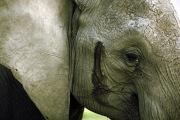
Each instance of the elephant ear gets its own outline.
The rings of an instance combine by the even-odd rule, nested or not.
[[[69,108],[70,97],[69,64],[68,28],[71,20],[72,5],[71,0],[61,0],[49,1],[51,0],[41,1],[30,0],[22,1],[17,0],[15,1],[11,1],[1,0],[0,5],[0,64],[5,66],[11,70],[14,76],[23,86],[25,90],[31,99],[35,104],[40,111],[44,116],[46,118],[50,120],[68,120]]]

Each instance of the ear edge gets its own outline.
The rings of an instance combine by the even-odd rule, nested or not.
[[[99,0],[75,0],[75,2],[78,6],[80,10],[82,10],[89,9],[93,7],[97,4]]]

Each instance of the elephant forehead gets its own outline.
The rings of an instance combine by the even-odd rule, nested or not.
[[[180,55],[179,48],[180,38],[179,23],[177,18],[176,17],[176,13],[174,12],[172,4],[168,4],[166,3],[170,1],[159,1],[159,2],[155,0],[150,1],[146,0],[137,0],[139,1],[131,0],[126,1],[124,0],[115,0],[106,3],[105,7],[99,6],[100,12],[96,13],[95,17],[89,25],[92,32],[87,33],[92,35],[91,36],[95,35],[98,40],[103,40],[103,42],[109,44],[113,44],[119,42],[121,42],[120,38],[129,31],[133,30],[138,31],[140,35],[141,34],[146,37],[154,52],[156,54],[159,56],[162,56],[168,60],[172,60],[176,58]],[[113,41],[114,42],[109,42],[109,41]]]

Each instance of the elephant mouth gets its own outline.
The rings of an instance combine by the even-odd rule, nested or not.
[[[99,103],[101,105],[108,108],[112,109],[112,110],[123,111],[123,112],[122,113],[124,117],[125,118],[120,118],[116,119],[110,118],[112,120],[126,119],[131,120],[140,120],[139,105],[138,95],[136,93],[132,93],[127,96],[131,96],[127,99],[123,100],[124,101],[124,105],[120,105],[120,106],[124,106],[124,112],[121,107],[121,109],[116,108],[116,106],[112,106],[109,102],[108,99],[106,99],[108,95],[115,93],[105,85],[105,81],[106,77],[103,76],[101,69],[101,57],[104,52],[104,47],[102,42],[97,42],[95,47],[94,54],[94,65],[92,77],[92,81],[94,88],[92,92],[92,95],[95,101]]]

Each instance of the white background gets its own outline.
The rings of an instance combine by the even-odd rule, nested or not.
[[[180,0],[171,0],[177,13],[178,13],[179,19],[180,17]]]

